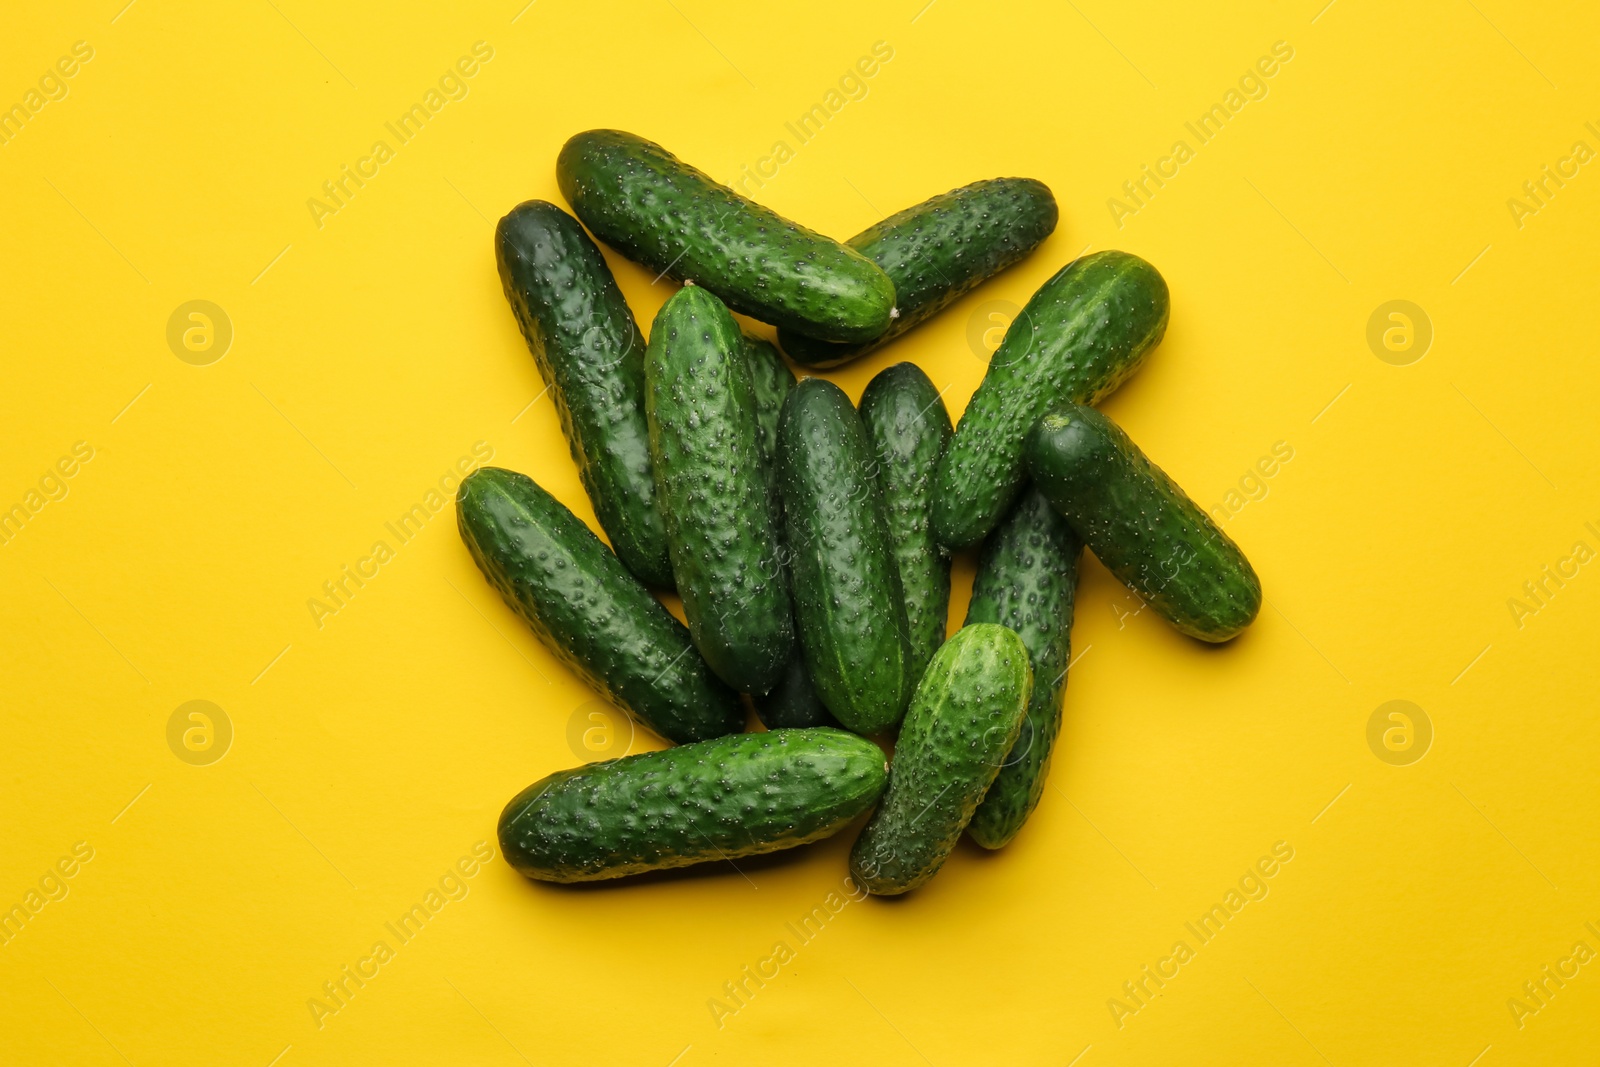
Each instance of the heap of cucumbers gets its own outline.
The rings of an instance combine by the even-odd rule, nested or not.
[[[606,543],[529,476],[485,467],[463,480],[457,500],[460,535],[485,576],[551,651],[613,703],[676,747],[560,771],[525,788],[502,811],[498,835],[509,862],[533,880],[592,881],[794,847],[835,833],[872,811],[850,854],[851,877],[872,894],[902,894],[934,876],[964,833],[989,850],[1011,842],[1040,801],[1061,719],[1079,558],[1085,544],[1111,573],[1184,635],[1223,643],[1248,626],[1261,606],[1260,582],[1236,544],[1094,404],[1132,375],[1163,338],[1170,308],[1165,280],[1145,260],[1104,250],[1070,262],[1038,289],[1010,327],[955,427],[938,388],[911,362],[887,367],[869,383],[858,406],[829,380],[796,376],[771,342],[746,332],[733,312],[772,326],[784,354],[806,369],[836,367],[887,344],[1030,253],[1055,230],[1058,206],[1045,184],[1021,177],[980,181],[906,208],[843,244],[775,214],[634,134],[594,129],[569,139],[557,161],[558,185],[576,217],[543,200],[519,204],[498,223],[494,247],[507,298],[553,399]],[[591,234],[622,255],[680,283],[643,336]],[[981,548],[966,623],[947,640],[952,552]],[[651,589],[677,591],[686,625],[667,610]],[[766,730],[746,733],[745,693]]]

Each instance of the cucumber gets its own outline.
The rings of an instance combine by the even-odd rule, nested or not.
[[[792,606],[778,554],[762,455],[756,401],[744,336],[721,300],[699,286],[684,286],[665,303],[654,320],[646,360],[646,409],[652,462],[675,581],[694,643],[717,675],[735,689],[762,694],[778,681],[793,646]]]
[[[822,702],[841,723],[860,734],[881,731],[896,725],[904,710],[912,684],[905,604],[891,546],[883,499],[873,468],[871,447],[856,411],[840,388],[822,379],[807,378],[790,391],[780,422],[778,464],[796,622],[807,668]]]
[[[823,342],[788,329],[780,332],[779,343],[795,362],[815,368],[835,367],[871,352],[927,320],[988,279],[1021,260],[1054,231],[1059,211],[1050,189],[1038,180],[1020,178],[1000,178],[977,182],[940,195],[895,214],[850,239],[847,244],[875,262],[894,283],[899,314],[886,331],[870,341],[853,344]]]
[[[677,743],[697,741],[741,730],[745,717],[736,694],[719,680],[694,650],[689,633],[576,516],[524,474],[486,466],[464,478],[457,495],[459,533],[483,573],[553,654],[619,707],[662,736]]]
[[[730,308],[776,326],[794,328],[828,341],[864,341],[883,333],[893,320],[895,287],[881,269],[854,249],[785,219],[682,162],[658,144],[618,130],[590,130],[570,138],[557,158],[557,184],[578,217],[598,238],[657,274],[696,282],[721,298]]]
[[[1030,433],[1025,446],[1026,463],[1036,485],[1106,568],[1181,632],[1206,642],[1225,642],[1251,624],[1263,601],[1259,579],[1237,544],[1105,415],[1091,408],[1071,404],[1044,417]]]
[[[1023,437],[1039,418],[1062,403],[1095,404],[1136,371],[1164,334],[1168,319],[1168,290],[1159,273],[1146,261],[1124,252],[1104,251],[1070,262],[1033,295],[1006,333],[939,464],[934,500],[933,531],[942,545],[960,550],[976,544],[1002,519],[1026,480],[1021,458]]]
[[[884,754],[872,741],[834,729],[806,729],[735,735],[556,772],[526,788],[506,805],[497,825],[503,855],[514,869],[534,880],[568,883],[601,880],[790,848],[833,835],[870,807],[882,793],[887,778]]]
[[[929,525],[934,474],[939,456],[953,429],[939,392],[923,371],[912,363],[900,363],[882,371],[869,382],[860,399],[859,414],[875,453],[879,481],[885,501],[891,539],[905,601],[911,654],[909,676],[917,679],[945,638],[950,592],[950,556],[934,541]]]
[[[897,741],[889,786],[880,806],[853,845],[849,866],[856,883],[876,895],[898,895],[920,886],[937,872],[960,837],[1018,735],[1028,702],[1031,682],[1028,651],[1017,634],[1002,626],[980,623],[962,628],[940,648],[918,685]]]
[[[644,409],[644,339],[600,251],[575,219],[551,203],[532,199],[517,206],[497,223],[495,237],[496,257],[504,291],[557,410],[560,422],[597,518],[619,559],[640,579],[654,586],[669,587],[672,581],[665,528],[656,506]]]
[[[778,427],[784,400],[795,384],[795,376],[771,342],[745,333],[745,349],[753,385],[762,465],[766,473],[769,499],[772,509],[774,528],[781,531],[781,497],[778,491],[776,459]]]
[[[769,730],[788,727],[840,726],[839,722],[829,711],[817,692],[806,664],[803,651],[797,644],[779,681],[769,692],[753,697],[753,703],[761,721]]]
[[[1019,734],[966,831],[983,848],[998,849],[1012,840],[1041,799],[1051,755],[1060,727],[1070,653],[1070,633],[1082,542],[1035,488],[1029,488],[984,544],[978,564],[965,624],[995,623],[1016,631],[1028,651],[1034,684]]]

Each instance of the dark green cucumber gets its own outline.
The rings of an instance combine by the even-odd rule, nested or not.
[[[952,433],[952,425],[939,393],[923,371],[912,363],[901,363],[881,371],[866,385],[858,410],[876,458],[879,482],[885,499],[891,539],[905,600],[911,653],[909,676],[918,678],[945,637],[950,593],[950,555],[934,540],[929,526],[934,475],[939,455]]]
[[[1063,403],[1095,404],[1135,372],[1166,331],[1169,303],[1167,284],[1146,261],[1124,252],[1104,251],[1073,261],[1045,283],[1030,299],[1006,333],[939,464],[932,523],[936,538],[949,549],[964,549],[977,543],[1002,519],[1026,480],[1021,454],[1023,438],[1038,419]]]
[[[769,497],[773,510],[775,528],[781,529],[781,498],[778,492],[776,458],[778,429],[783,403],[789,391],[795,384],[795,376],[771,341],[744,334],[745,348],[753,385],[762,464],[767,474]]]
[[[778,533],[773,525],[754,388],[744,338],[730,313],[718,298],[699,286],[684,286],[665,303],[654,320],[646,361],[646,406],[652,462],[675,580],[693,642],[719,677],[738,690],[763,694],[779,679],[793,647],[792,606],[778,551]]]
[[[551,203],[535,200],[520,204],[499,221],[495,235],[496,257],[505,293],[552,399],[595,513],[618,558],[645,583],[668,588],[672,581],[665,530],[656,506],[644,409],[644,339],[601,253],[576,220]]]
[[[855,409],[840,388],[822,379],[807,378],[791,390],[784,407],[779,434],[779,477],[798,635],[816,692],[843,725],[862,734],[890,729],[902,716],[912,685],[905,605],[891,544],[882,493],[876,478],[870,443]]]
[[[995,623],[1016,631],[1029,653],[1034,685],[1019,735],[968,827],[968,835],[983,848],[998,849],[1012,840],[1041,799],[1052,751],[1061,726],[1063,699],[1067,681],[1076,582],[1082,545],[1077,536],[1037,490],[1030,487],[983,545],[964,624]]]
[[[499,818],[498,835],[503,854],[512,867],[531,879],[565,883],[600,880],[787,849],[833,835],[870,807],[883,792],[887,775],[884,754],[873,742],[835,729],[807,729],[736,735],[557,772],[526,788],[508,803]]]
[[[804,366],[823,368],[837,366],[871,352],[928,319],[988,279],[1021,260],[1054,231],[1059,211],[1050,189],[1038,180],[1020,178],[1000,178],[977,182],[940,195],[895,214],[850,239],[847,243],[877,264],[894,283],[899,314],[885,332],[866,343],[844,344],[819,341],[789,329],[780,332],[779,341],[788,356]]]
[[[593,130],[573,136],[557,158],[557,183],[575,213],[597,237],[648,269],[678,280],[691,280],[713,292],[733,309],[773,325],[804,330],[808,335],[834,341],[865,341],[882,333],[891,323],[895,301],[894,285],[880,268],[854,249],[785,219],[682,162],[658,144],[617,130]]]
[[[753,702],[760,720],[769,730],[788,727],[840,726],[839,722],[829,711],[817,692],[806,664],[803,651],[797,644],[779,681],[768,693],[755,696]]]
[[[896,744],[889,786],[881,804],[854,844],[849,861],[853,878],[875,895],[894,895],[914,889],[932,877],[944,863],[995,777],[1018,734],[1029,700],[1031,677],[1028,652],[1019,635],[1002,626],[982,623],[964,627],[941,647],[919,682]]]
[[[680,744],[740,731],[745,717],[736,694],[719,680],[695,651],[689,633],[576,516],[526,475],[486,466],[464,479],[456,495],[460,535],[487,579],[557,657],[619,707],[662,736]]]
[[[1180,631],[1206,642],[1224,642],[1237,635],[1255,619],[1262,602],[1260,580],[1236,543],[1105,415],[1089,407],[1070,405],[1045,416],[1029,434],[1025,447],[1026,464],[1035,484],[1105,567]]]

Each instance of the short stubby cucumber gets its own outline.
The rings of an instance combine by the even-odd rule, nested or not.
[[[965,624],[995,623],[1015,631],[1028,649],[1034,682],[1020,733],[967,829],[970,837],[984,848],[998,849],[1012,840],[1040,801],[1053,748],[1061,726],[1081,541],[1036,489],[1027,488],[1007,517],[986,540],[980,555]]]
[[[919,682],[896,744],[889,786],[880,806],[855,842],[849,859],[853,878],[875,895],[895,895],[919,887],[939,870],[989,788],[1019,732],[1029,700],[1032,681],[1028,652],[1019,635],[1002,626],[982,623],[964,627],[941,647]]]
[[[615,704],[665,738],[682,744],[742,730],[745,715],[736,694],[715,676],[692,645],[689,633],[574,514],[524,474],[487,466],[464,478],[457,495],[458,526],[463,540],[486,577],[554,655]]]
[[[843,391],[825,379],[807,378],[791,390],[784,407],[779,433],[779,478],[798,635],[816,691],[832,714],[848,728],[864,734],[887,730],[901,719],[912,685],[905,605],[892,548],[882,494],[875,475],[871,447],[857,412]]]
[[[1025,451],[1028,469],[1039,489],[1108,570],[1184,634],[1209,642],[1227,642],[1255,619],[1263,600],[1259,578],[1235,542],[1106,416],[1093,408],[1071,405],[1045,416],[1028,436]]]
[[[1024,258],[1053,232],[1058,222],[1058,206],[1047,185],[1027,178],[998,178],[978,182],[947,192],[890,216],[849,240],[848,244],[876,263],[895,285],[898,314],[890,327],[875,339],[854,345],[819,341],[789,329],[780,332],[779,341],[785,352],[800,365],[822,368],[837,366],[873,351],[938,313],[974,288]]]
[[[532,199],[519,205],[499,221],[495,235],[496,258],[505,293],[552,399],[595,513],[617,556],[642,581],[662,588],[672,585],[665,530],[656,506],[644,409],[644,339],[600,251],[574,218],[551,203]]]
[[[934,476],[938,458],[953,430],[939,392],[923,371],[912,363],[899,363],[880,372],[866,385],[858,410],[875,454],[879,481],[885,501],[890,532],[906,606],[911,655],[909,674],[916,679],[945,638],[950,592],[950,555],[934,540],[930,527]]]
[[[556,772],[526,788],[508,803],[499,818],[498,835],[504,856],[514,869],[535,880],[566,883],[602,880],[795,847],[833,835],[872,806],[883,792],[887,776],[884,754],[872,741],[835,729],[798,729],[735,735]]]
[[[667,536],[674,580],[694,643],[719,677],[740,691],[764,693],[779,679],[793,646],[792,607],[773,525],[755,393],[744,338],[730,313],[718,298],[699,286],[684,286],[663,305],[653,323],[646,361],[646,405],[652,465]]]
[[[878,266],[854,249],[785,219],[681,161],[659,145],[621,130],[592,130],[573,136],[557,158],[557,184],[578,217],[597,237],[650,270],[678,280],[691,280],[715,293],[732,309],[776,326],[804,330],[808,335],[832,341],[864,341],[882,334],[892,322],[895,300],[894,284]]]
[[[1026,479],[1022,461],[1022,439],[1037,420],[1062,403],[1096,404],[1136,371],[1166,331],[1169,309],[1168,287],[1158,272],[1144,260],[1123,252],[1105,251],[1077,259],[1048,280],[1030,299],[1008,330],[961,418],[938,469],[933,517],[934,536],[949,549],[963,549],[975,545],[1003,518]]]

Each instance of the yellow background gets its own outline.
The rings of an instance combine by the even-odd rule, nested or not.
[[[1578,1064],[1594,1057],[1600,966],[1591,963],[1519,1027],[1506,1002],[1600,927],[1594,641],[1600,586],[1589,564],[1519,626],[1507,602],[1600,525],[1593,359],[1600,180],[1591,163],[1519,226],[1506,202],[1600,126],[1599,19],[1585,5],[1466,0],[1211,5],[850,0],[773,13],[711,0],[364,5],[103,0],[9,10],[0,44],[0,106],[18,101],[81,39],[95,54],[0,152],[5,247],[0,259],[0,507],[18,503],[78,440],[95,455],[0,551],[5,716],[0,905],[18,903],[77,841],[95,854],[0,952],[1,1061],[23,1064],[671,1063],[1098,1064]],[[991,857],[964,843],[935,882],[906,900],[849,902],[805,945],[786,928],[840,887],[851,833],[790,856],[643,884],[571,891],[527,884],[495,857],[404,946],[385,930],[492,831],[501,804],[525,783],[577,761],[590,695],[545,653],[478,576],[444,509],[404,546],[385,530],[481,440],[592,521],[549,401],[501,295],[490,248],[492,220],[530,196],[558,200],[552,162],[569,134],[602,124],[641,132],[724,180],[787,140],[795,155],[758,192],[776,210],[840,238],[922,198],[979,178],[1020,173],[1049,182],[1063,222],[1039,253],[892,348],[832,376],[852,394],[894,360],[922,364],[957,414],[981,377],[991,300],[1018,302],[1083,248],[1125,248],[1156,263],[1174,294],[1166,342],[1106,408],[1200,502],[1216,505],[1280,440],[1295,454],[1226,525],[1262,573],[1269,605],[1249,634],[1219,651],[1185,640],[1149,614],[1119,619],[1120,590],[1095,563],[1083,575],[1064,731],[1044,804],[1013,846]],[[1155,1000],[1118,1025],[1107,1006],[1280,840],[1295,856]],[[1424,308],[1435,335],[1423,359],[1397,367],[1368,348],[1368,316],[1395,298]],[[167,746],[168,719],[188,700],[214,701],[235,730],[224,759],[194,767]],[[195,298],[221,306],[235,334],[223,359],[193,366],[168,348],[168,317]],[[1397,698],[1421,707],[1435,734],[1421,761],[1391,766],[1367,746],[1368,718]],[[384,130],[479,40],[494,54],[408,145]],[[1208,145],[1184,131],[1280,40],[1294,55]],[[808,145],[785,130],[881,40],[894,54]],[[1182,138],[1196,155],[1119,229],[1106,202]],[[319,229],[306,202],[382,138],[396,154]],[[306,602],[381,539],[396,556],[319,628]],[[320,1028],[307,1002],[382,939],[395,955]],[[796,956],[720,1026],[708,1003],[782,939]],[[610,256],[643,324],[671,290]],[[971,564],[960,565],[952,617],[963,613]]]

